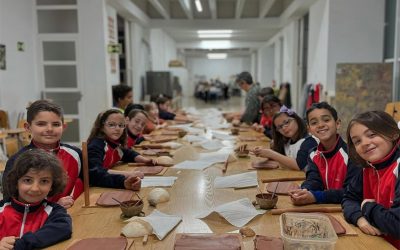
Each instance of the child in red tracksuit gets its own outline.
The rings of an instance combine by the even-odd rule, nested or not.
[[[394,246],[400,250],[400,184],[399,171],[400,153],[399,144],[400,130],[392,117],[383,111],[370,111],[355,116],[350,122],[347,130],[347,134],[350,157],[362,164],[363,170],[359,175],[355,176],[346,190],[342,203],[345,219],[357,226],[365,233],[371,235],[381,235]]]
[[[14,164],[15,159],[22,153],[31,149],[41,149],[44,151],[50,152],[57,156],[68,175],[68,180],[64,190],[53,197],[48,197],[48,201],[56,202],[66,208],[71,207],[79,196],[83,191],[83,175],[81,170],[82,166],[81,154],[81,150],[73,146],[60,142],[65,127],[64,122],[64,117],[62,109],[58,104],[45,100],[37,100],[30,105],[27,109],[27,121],[24,125],[26,130],[31,134],[32,139],[31,143],[23,148],[10,158],[7,162],[3,177],[3,183],[7,181],[8,172],[10,172]],[[4,197],[9,198],[5,195]]]
[[[118,162],[139,162],[151,165],[155,165],[156,161],[142,156],[138,153],[130,149],[127,149],[125,145],[126,143],[127,134],[125,130],[126,122],[123,113],[117,109],[110,109],[103,112],[98,115],[87,141],[88,141],[88,156],[89,166],[91,171],[106,171],[107,173],[115,175],[112,179],[106,180],[98,179],[94,185],[115,188],[127,188],[124,182],[125,181],[134,177],[137,181],[130,183],[132,188],[127,189],[140,190],[140,178],[143,178],[143,174],[136,171],[123,171],[113,170],[112,167]]]
[[[20,154],[3,185],[5,195],[10,198],[0,201],[0,249],[7,249],[24,250],[44,248],[70,238],[72,233],[72,223],[71,218],[63,207],[55,203],[50,202],[45,198],[48,196],[53,196],[63,191],[67,182],[67,177],[65,172],[56,156],[40,149],[30,149]]]
[[[319,140],[318,146],[310,150],[306,170],[306,180],[301,184],[301,189],[293,190],[289,192],[292,202],[296,205],[304,205],[314,203],[341,203],[346,186],[349,184],[352,177],[359,173],[360,169],[356,167],[354,163],[348,159],[347,148],[346,144],[337,132],[340,124],[336,110],[325,101],[320,103],[315,103],[308,109],[306,113],[309,132]]]

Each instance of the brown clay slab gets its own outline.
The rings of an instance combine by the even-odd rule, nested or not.
[[[235,250],[242,249],[241,242],[241,236],[238,234],[223,234],[219,235],[211,234],[177,234],[175,239],[175,243],[174,250],[199,250],[203,249],[212,250]]]
[[[134,194],[134,192],[129,190],[123,190],[119,191],[109,191],[102,193],[96,202],[96,205],[101,206],[107,207],[112,206],[119,206],[118,202],[113,199],[115,199],[122,202],[124,201],[131,200]]]
[[[254,240],[254,244],[255,250],[283,250],[284,248],[283,242],[281,238],[265,236],[261,235],[256,235],[255,239]]]
[[[80,240],[76,242],[66,250],[91,250],[89,249],[96,250],[107,250],[111,249],[118,250],[125,250],[127,246],[127,239],[123,237],[110,237],[106,238],[89,238]]]

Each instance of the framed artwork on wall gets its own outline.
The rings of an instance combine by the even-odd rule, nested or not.
[[[0,44],[0,68],[1,70],[5,70],[6,68],[6,46],[2,44]]]

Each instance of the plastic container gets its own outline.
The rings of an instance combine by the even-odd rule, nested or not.
[[[309,213],[283,213],[280,217],[280,221],[281,235],[284,242],[284,249],[289,250],[293,249],[300,250],[333,250],[336,242],[338,238],[330,221],[327,217],[321,214]]]

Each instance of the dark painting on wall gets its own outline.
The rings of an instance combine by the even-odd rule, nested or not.
[[[1,70],[5,70],[6,68],[6,46],[2,44],[0,44],[0,68]]]
[[[346,64],[338,64],[336,70],[336,94],[333,103],[338,112],[338,116],[342,120],[341,131],[341,135],[345,135],[348,124],[353,115],[370,110],[384,110],[387,103],[391,102],[392,94],[392,64],[388,63],[350,63]]]

